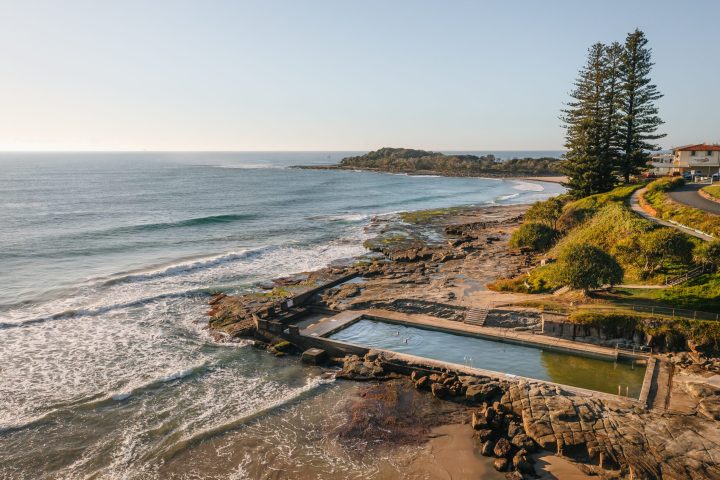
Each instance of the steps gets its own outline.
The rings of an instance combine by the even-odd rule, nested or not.
[[[686,273],[666,280],[665,285],[668,286],[675,286],[697,277],[705,273],[705,269],[703,266],[699,266]]]
[[[464,323],[477,326],[484,326],[486,320],[490,309],[486,307],[474,308],[469,308],[466,312],[465,320]]]

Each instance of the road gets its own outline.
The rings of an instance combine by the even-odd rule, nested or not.
[[[715,238],[687,227],[660,219],[649,214],[639,205],[639,196],[643,194],[646,188],[641,189],[637,190],[630,197],[629,205],[632,210],[639,215],[651,221],[661,225],[677,229],[683,232],[706,241],[711,241]],[[694,194],[701,200],[704,200],[695,192]]]
[[[682,204],[705,211],[712,214],[720,215],[720,203],[714,202],[701,197],[698,192],[703,187],[708,185],[706,184],[687,184],[679,188],[670,192],[669,193],[670,198],[675,201]]]

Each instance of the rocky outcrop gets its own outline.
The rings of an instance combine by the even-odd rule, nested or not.
[[[363,358],[356,355],[349,355],[343,358],[341,370],[336,374],[336,378],[346,379],[359,381],[376,380],[385,380],[394,378],[398,378],[398,375],[386,371],[383,367],[383,359],[378,353],[369,352]]]
[[[529,439],[546,450],[607,468],[620,468],[634,478],[695,479],[720,478],[720,465],[716,459],[720,457],[720,432],[716,423],[709,423],[692,416],[669,415],[646,411],[626,402],[573,395],[553,386],[521,382],[510,387],[501,399],[501,405],[521,419],[525,435],[518,434],[510,441],[516,448],[530,451],[524,443]]]

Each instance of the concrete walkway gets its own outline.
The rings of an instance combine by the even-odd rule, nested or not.
[[[629,199],[629,206],[634,212],[646,219],[661,225],[679,230],[689,235],[693,236],[709,242],[715,239],[711,236],[680,224],[674,222],[670,222],[653,216],[646,212],[639,204],[639,198],[645,191],[645,187],[634,192]]]
[[[698,192],[702,187],[709,186],[706,184],[687,184],[668,193],[671,199],[679,203],[716,215],[720,215],[720,203],[714,202],[700,196]]]

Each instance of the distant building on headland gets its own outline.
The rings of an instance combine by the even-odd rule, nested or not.
[[[694,174],[698,173],[703,176],[709,176],[720,171],[720,144],[704,144],[688,145],[674,148],[672,155],[672,169],[670,174],[682,174],[686,172],[690,172]]]
[[[673,174],[673,153],[660,153],[651,155],[650,160],[648,164],[650,168],[650,172],[658,176],[665,176]]]

